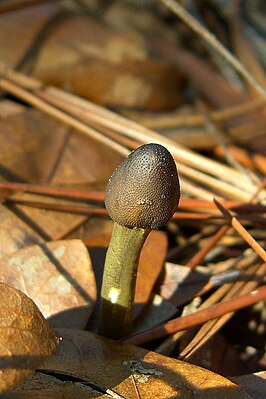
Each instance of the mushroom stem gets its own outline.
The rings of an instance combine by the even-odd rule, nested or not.
[[[101,303],[99,329],[99,334],[115,339],[119,339],[125,337],[130,333],[132,325],[132,311],[135,292],[137,269],[139,257],[142,247],[151,229],[136,228],[128,228],[114,222],[112,236],[106,256],[101,295]]]
[[[105,197],[105,206],[111,218],[115,223],[109,248],[106,257],[102,287],[101,309],[100,313],[99,330],[100,334],[116,339],[122,338],[130,334],[132,319],[132,308],[134,299],[138,261],[141,249],[151,229],[156,229],[166,224],[171,218],[177,207],[180,196],[180,189],[177,170],[174,159],[166,148],[156,143],[151,143],[142,146],[134,151],[119,165],[110,178],[106,188]]]

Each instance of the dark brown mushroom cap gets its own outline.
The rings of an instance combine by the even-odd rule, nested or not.
[[[111,218],[119,224],[130,228],[137,227],[155,229],[165,225],[170,219],[177,208],[180,196],[180,189],[177,171],[174,159],[166,148],[158,144],[151,143],[143,145],[131,153],[117,168],[112,175],[107,185],[105,196],[105,206]]]

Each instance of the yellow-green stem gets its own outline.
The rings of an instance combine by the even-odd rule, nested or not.
[[[105,262],[101,295],[101,303],[99,329],[100,334],[111,338],[118,339],[125,337],[130,334],[132,323],[132,310],[135,293],[137,270],[138,262],[141,249],[150,231],[149,229],[135,228],[132,229],[122,226],[115,222],[114,225],[111,239],[107,253]]]

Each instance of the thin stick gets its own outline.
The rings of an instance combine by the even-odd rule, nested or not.
[[[37,96],[22,88],[18,86],[12,82],[2,78],[0,78],[0,87],[10,93],[14,95],[51,116],[52,116],[84,134],[108,146],[116,151],[122,155],[127,156],[129,151],[126,148],[100,133],[74,117],[69,115],[61,110],[56,108],[48,103]]]
[[[19,191],[45,195],[50,196],[58,196],[67,198],[72,199],[91,200],[96,201],[104,201],[104,193],[99,191],[93,191],[87,190],[89,191],[68,188],[47,186],[48,185],[42,185],[26,183],[6,182],[0,182],[0,188],[14,191]]]
[[[0,189],[33,193],[37,194],[41,194],[49,196],[58,196],[70,199],[88,200],[104,202],[104,191],[99,191],[83,190],[75,188],[58,187],[46,185],[42,185],[27,183],[22,183],[3,181],[0,184]],[[266,205],[247,203],[241,201],[223,200],[221,203],[224,207],[240,214],[243,213],[266,213]],[[216,210],[217,208],[213,201],[191,198],[183,198],[180,199],[179,205],[179,209],[186,209],[195,211],[204,210]]]
[[[214,199],[214,201],[217,207],[229,222],[232,226],[243,238],[254,250],[266,263],[266,253],[265,251],[261,246],[247,231],[236,218],[236,217],[232,216],[231,212],[223,207],[223,206],[218,200]]]
[[[8,69],[1,74],[15,80],[27,87],[32,87],[32,91],[30,92],[4,78],[0,79],[0,87],[14,94],[52,116],[71,126],[97,140],[104,143],[125,156],[128,155],[128,151],[125,147],[100,133],[100,132],[88,126],[91,120],[104,126],[114,130],[125,136],[130,137],[142,143],[156,142],[167,147],[180,164],[180,170],[184,175],[196,180],[198,182],[210,187],[223,196],[231,196],[237,199],[246,200],[256,191],[256,186],[248,183],[248,178],[232,168],[188,150],[172,141],[135,123],[93,104],[86,102],[86,112],[61,99],[51,96],[48,91],[39,89],[38,81],[28,78],[24,79],[23,75],[20,75]],[[208,176],[204,171],[212,175]],[[98,112],[94,112],[95,108]],[[93,112],[88,109],[93,109]]]
[[[4,78],[0,79],[0,87],[17,95],[23,94],[23,99],[38,107],[42,97],[42,110],[46,113],[46,106],[50,106],[49,113],[58,118],[64,122],[69,124],[69,118],[72,118],[66,113],[71,113],[76,122],[74,127],[80,131],[99,138],[103,141],[103,136],[98,132],[88,127],[87,123],[91,120],[116,131],[123,135],[134,139],[142,143],[156,142],[166,147],[172,154],[177,162],[189,165],[190,169],[195,168],[215,176],[220,180],[225,180],[240,188],[245,192],[254,193],[255,187],[248,183],[248,179],[236,170],[218,162],[191,151],[167,138],[109,110],[103,108],[88,101],[83,100],[74,95],[49,87],[44,90],[40,90],[41,88],[40,82],[6,68],[7,69],[3,69],[2,76],[5,76],[18,84],[31,89],[31,93],[25,96],[25,92],[21,92],[17,86],[9,87],[11,83]],[[127,157],[128,152],[125,148],[110,139],[112,149],[116,145],[118,146],[117,151]],[[63,118],[58,113],[61,107],[64,109]],[[80,118],[83,122],[80,121],[76,118]],[[84,132],[84,124],[85,126],[86,132]]]
[[[93,215],[102,216],[102,215],[106,216],[107,214],[106,209],[104,208],[89,208],[74,206],[59,204],[55,204],[35,201],[24,199],[9,198],[8,200],[7,198],[7,203],[11,203],[40,209],[44,209],[53,211],[70,213],[82,215]]]
[[[233,313],[227,313],[216,320],[216,319],[209,321],[202,326],[193,339],[183,351],[179,355],[179,359],[182,360],[186,359],[189,357],[212,336],[233,316]],[[256,279],[257,280],[247,282],[245,281],[238,281],[233,284],[231,288],[224,297],[221,301],[223,302],[230,299],[236,295],[242,295],[250,293],[253,290],[259,285],[260,281]],[[261,276],[259,280],[262,280],[265,273],[265,263],[260,265],[251,265],[243,274],[243,276],[257,276]]]
[[[224,302],[213,305],[208,308],[195,312],[189,315],[171,320],[159,326],[144,332],[128,338],[123,342],[136,345],[140,345],[166,336],[173,333],[184,330],[202,324],[207,321],[220,317],[227,313],[233,312],[252,305],[262,300],[266,300],[266,285],[265,285],[253,291],[249,294],[239,296]]]
[[[139,120],[142,124],[151,129],[157,129],[176,128],[184,126],[189,127],[199,127],[204,124],[204,120],[203,116],[197,113],[193,114],[185,115],[177,115],[168,113],[167,115],[161,115],[157,117],[141,116]],[[248,101],[240,105],[232,106],[231,107],[215,111],[210,111],[210,117],[213,122],[224,122],[229,120],[233,118],[248,114],[258,110],[262,108],[266,105],[266,100],[262,99],[258,99],[254,100]]]
[[[210,116],[206,106],[200,99],[198,102],[198,107],[201,113],[204,120],[204,124],[207,132],[212,136],[214,140],[217,144],[222,150],[225,158],[230,165],[241,173],[246,174],[250,181],[253,179],[254,184],[258,184],[258,179],[244,168],[234,157],[228,150],[226,143],[226,138],[224,134],[214,123]]]
[[[202,184],[207,186],[208,188],[213,189],[216,193],[218,190],[223,197],[229,197],[243,201],[249,201],[251,193],[247,190],[249,190],[248,186],[252,188],[253,187],[252,191],[254,194],[254,187],[249,181],[249,185],[246,180],[244,185],[241,184],[245,191],[233,184],[226,182],[222,179],[218,179],[203,172],[199,169],[204,169],[202,168],[194,169],[194,168],[184,164],[180,163],[178,167],[180,174],[185,176]],[[176,158],[175,153],[174,156]]]
[[[229,227],[228,225],[222,225],[217,231],[211,238],[207,245],[199,250],[186,265],[192,269],[193,269],[198,265],[199,265],[202,260],[207,254],[215,245],[225,234],[228,231]]]
[[[125,136],[135,139],[142,143],[148,143],[153,141],[165,146],[172,154],[177,162],[184,164],[184,173],[188,173],[188,168],[192,169],[195,168],[211,174],[220,178],[229,182],[242,188],[242,190],[249,192],[253,191],[252,186],[248,187],[248,178],[232,168],[191,151],[169,139],[134,122],[88,102],[86,108],[86,112],[79,109],[75,109],[75,114],[80,118],[89,123],[91,120],[116,131]],[[62,101],[60,103],[55,97],[49,96],[48,92],[40,92],[39,90],[38,95],[50,102],[57,107],[64,107],[66,112],[73,112],[69,105]]]
[[[5,4],[0,4],[0,14],[8,12],[22,8],[25,8],[30,6],[39,4],[44,3],[55,1],[56,0],[23,0],[25,1],[17,0],[11,0],[2,3],[4,3]]]
[[[182,20],[184,22],[195,32],[217,51],[245,80],[266,100],[266,91],[260,84],[240,62],[219,42],[216,37],[201,25],[179,4],[173,0],[159,0],[174,13],[179,16]]]
[[[42,209],[78,214],[87,215],[106,215],[107,213],[105,208],[84,207],[72,205],[59,204],[55,203],[51,203],[40,201],[22,198],[15,198],[11,197],[6,199],[6,202],[23,205],[25,206]],[[215,214],[200,213],[184,212],[177,212],[171,217],[175,220],[214,220],[222,220],[223,216]],[[261,226],[266,224],[266,219],[258,216],[248,215],[240,215],[239,220],[250,221],[253,223],[257,223]],[[203,248],[208,252],[211,248],[207,249]],[[217,238],[213,236],[214,240]],[[193,263],[194,265],[195,259]]]

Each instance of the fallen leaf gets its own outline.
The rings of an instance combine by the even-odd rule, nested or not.
[[[106,182],[113,171],[123,159],[121,155],[104,145],[67,128],[60,124],[52,126],[46,123],[42,125],[45,132],[44,139],[47,141],[50,154],[47,160],[51,163],[53,172],[46,173],[49,177],[49,184],[59,186],[67,184],[68,186],[82,184],[90,184],[101,181]],[[87,220],[88,216],[39,209],[23,205],[15,205],[15,209],[18,209],[30,221],[41,230],[47,240],[57,240],[67,236],[71,232],[75,230]],[[44,197],[36,195],[24,193],[19,193],[14,195],[14,199],[26,199],[43,201],[47,201],[52,203],[65,204],[64,200],[53,197]],[[39,169],[41,175],[46,168],[46,163],[42,162],[42,156],[37,148],[35,156],[41,157],[40,160],[36,159],[29,166],[34,170]],[[62,135],[62,129],[68,132],[64,146],[55,145],[53,137]],[[67,201],[67,205],[77,205],[76,202]],[[20,141],[27,141],[25,137],[21,137]],[[33,182],[28,175],[27,180]],[[23,144],[21,143],[22,147],[21,151],[23,152]],[[30,123],[31,119],[26,123]]]
[[[114,170],[122,161],[124,157],[106,145],[90,138],[73,130],[69,137],[67,145],[64,151],[61,155],[60,163],[59,163],[51,181],[52,184],[69,185],[74,183],[76,187],[79,184],[84,184],[100,182],[106,182]]]
[[[109,230],[109,231],[103,233],[99,232],[99,234],[93,235],[85,240],[85,244],[89,247],[102,247],[107,248],[109,244],[112,230],[112,225],[110,225],[111,227]]]
[[[41,183],[49,181],[51,175],[58,160],[58,153],[62,147],[68,131],[67,127],[37,110],[31,109],[6,118],[0,121],[0,130],[2,133],[0,139],[1,175],[7,180],[20,181],[25,181],[33,183]]]
[[[151,294],[151,297],[148,303],[145,304],[145,308],[142,313],[140,317],[136,322],[132,333],[135,334],[146,331],[154,327],[154,326],[164,322],[174,317],[177,312],[177,308],[172,303],[168,301],[164,298],[157,294]]]
[[[260,62],[255,50],[252,46],[252,43],[248,39],[241,24],[241,22],[238,16],[234,14],[234,18],[230,19],[230,26],[232,34],[233,40],[233,44],[236,55],[239,60],[262,86],[265,87],[266,82],[265,73],[264,69]],[[258,94],[252,87],[248,87],[249,91],[253,93],[254,97]]]
[[[13,181],[21,181],[33,183],[45,183],[50,182],[58,168],[58,162],[60,165],[61,154],[69,135],[69,128],[51,118],[37,110],[32,109],[4,118],[0,123],[0,131],[2,131],[0,139],[0,153],[1,163],[0,174],[5,179]],[[84,216],[70,215],[66,215],[59,212],[46,212],[42,210],[33,209],[25,206],[13,205],[13,209],[31,224],[39,229],[41,233],[47,240],[58,239],[65,235],[72,230],[86,219]],[[14,198],[27,198],[27,194],[15,194]]]
[[[184,265],[180,265],[167,262],[164,269],[165,274],[163,283],[161,284],[159,292],[161,296],[168,300],[176,306],[180,306],[185,303],[193,299],[197,293],[199,293],[209,279],[208,272],[206,268],[198,266],[194,271],[191,268]]]
[[[149,42],[142,31],[148,29],[146,20],[146,26],[139,29],[133,25],[132,21],[122,23],[118,28],[117,15],[109,15],[108,21],[87,16],[77,16],[69,18],[59,25],[50,38],[43,44],[35,64],[33,75],[47,84],[63,87],[95,102],[103,105],[153,109],[154,110],[173,108],[180,102],[183,79],[178,68],[171,62],[149,56]],[[158,18],[149,16],[149,14],[135,11],[136,18],[141,19],[149,18],[152,29],[161,24]],[[128,7],[134,13],[134,9],[127,4],[124,14],[128,12]],[[122,11],[121,20],[125,17]],[[111,25],[116,24],[115,30]],[[165,25],[165,30],[169,33]]]
[[[241,103],[249,99],[248,95],[239,89],[234,88],[224,79],[205,61],[192,52],[179,47],[172,43],[168,42],[167,45],[157,37],[153,40],[154,49],[161,56],[167,57],[176,63],[183,73],[186,74],[190,81],[196,89],[214,105],[219,108],[221,108]]]
[[[8,99],[2,99],[0,103],[0,119],[3,119],[25,111],[25,106],[16,102]]]
[[[0,223],[1,227],[0,232],[0,258],[10,254],[26,246],[39,243],[44,240],[28,225],[6,207],[0,204]]]
[[[56,398],[61,399],[89,399],[93,398],[102,399],[110,399],[113,397],[109,394],[102,394],[102,392],[95,387],[90,386],[83,382],[83,383],[78,379],[71,378],[70,376],[63,378],[64,376],[60,378],[38,372],[37,371],[34,375],[29,377],[18,386],[5,392],[1,395],[1,399],[52,399]],[[125,399],[120,397],[114,396],[115,399]]]
[[[239,358],[239,353],[237,348],[232,344],[225,339],[222,334],[216,333],[203,345],[195,351],[192,355],[185,359],[182,359],[199,366],[204,367],[217,373],[223,375],[239,375],[245,373],[245,368],[243,364]],[[191,330],[184,334],[182,336],[179,343],[180,352],[182,352],[190,342],[192,342],[194,337],[196,333],[196,328],[194,332]]]
[[[62,329],[57,331],[62,340],[55,354],[45,362],[41,369],[47,374],[53,375],[62,381],[65,372],[65,380],[69,380],[68,375],[74,377],[83,385],[93,385],[98,388],[101,394],[109,392],[110,396],[134,399],[148,399],[152,398],[163,399],[177,398],[184,399],[245,399],[250,398],[244,390],[225,378],[202,368],[139,348],[110,340],[88,332]],[[27,391],[30,399],[30,384],[24,384],[23,389]],[[49,397],[52,397],[53,388],[51,388]],[[14,389],[14,398],[19,397]],[[92,395],[87,397],[96,397]]]
[[[50,4],[46,2],[45,4],[41,4],[15,11],[10,12],[6,12],[0,15],[0,46],[1,60],[7,63],[11,66],[15,67],[19,62],[29,48],[35,36],[39,31],[41,26],[59,10],[57,2],[50,2]]]
[[[0,392],[2,392],[15,384],[33,372],[56,348],[58,341],[53,332],[39,310],[31,299],[13,287],[0,283],[0,300],[1,304],[0,311],[0,367],[1,371],[0,388]]]
[[[96,289],[94,276],[89,255],[87,250],[83,243],[79,240],[62,241],[52,242],[46,244],[30,246],[20,250],[11,255],[4,258],[0,262],[0,280],[13,286],[19,289],[30,297],[40,309],[45,317],[48,318],[52,326],[84,328],[93,309],[94,302],[96,298]]]
[[[240,386],[241,386],[251,395],[253,399],[265,399],[266,393],[266,371],[262,371],[260,372],[248,375],[243,375],[234,377],[230,377],[230,381],[231,380]]]
[[[60,198],[26,193],[22,193],[18,192],[12,196],[11,200],[15,202],[11,207],[17,210],[29,220],[29,224],[33,224],[42,234],[47,240],[59,240],[63,237],[66,237],[69,233],[74,231],[81,226],[88,218],[88,216],[79,214],[59,211],[45,209],[45,205],[49,205],[51,204],[56,205],[77,206],[77,202],[74,201],[64,200]],[[37,208],[30,206],[31,201],[43,204],[43,207]],[[29,202],[29,205],[21,205],[15,201],[25,201]]]
[[[149,235],[146,241],[143,246],[140,256],[137,274],[136,289],[135,300],[135,304],[140,310],[148,303],[153,289],[156,281],[162,271],[166,254],[168,243],[167,237],[165,233],[161,231],[153,230]]]

